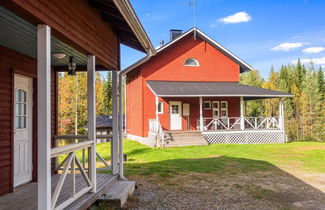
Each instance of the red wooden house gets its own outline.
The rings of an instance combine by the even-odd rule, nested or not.
[[[252,70],[252,67],[198,29],[194,28],[185,33],[178,30],[171,30],[171,41],[157,49],[155,56],[143,58],[123,71],[126,76],[126,131],[129,139],[133,139],[152,146],[168,146],[193,145],[212,143],[252,143],[285,142],[283,115],[283,106],[281,101],[280,116],[274,116],[254,118],[244,115],[244,101],[268,98],[275,98],[292,97],[287,93],[243,85],[239,84],[240,74]]]
[[[57,209],[86,209],[102,195],[107,194],[112,184],[116,184],[123,179],[122,138],[121,132],[123,128],[118,129],[118,116],[117,103],[122,100],[117,98],[118,86],[117,73],[120,69],[120,44],[124,44],[147,54],[153,54],[154,50],[131,5],[128,0],[79,0],[75,1],[57,0],[0,0],[0,209],[38,209],[42,210]],[[69,70],[73,75],[73,71],[87,71],[88,79],[88,135],[82,136],[57,136],[57,120],[58,114],[57,105],[58,85],[58,72]],[[96,124],[95,73],[99,70],[113,70],[113,132],[111,144],[111,160],[110,173],[98,174],[96,168],[96,157],[100,157],[96,150]],[[75,139],[77,143],[61,146],[57,144],[57,139]],[[88,164],[84,164],[82,159],[75,154],[79,151],[83,151],[88,160]],[[60,164],[56,161],[60,156],[65,158]],[[120,189],[109,194],[121,193]]]

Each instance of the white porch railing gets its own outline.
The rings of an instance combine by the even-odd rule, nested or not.
[[[79,140],[86,141],[87,139],[87,135],[57,135],[53,138],[55,138],[56,142],[62,140],[68,141],[71,140],[77,140],[79,143]],[[109,170],[113,169],[111,167],[106,160],[96,151],[96,155],[101,162],[105,165],[105,170]],[[96,139],[106,139],[107,142],[111,141],[113,135],[112,134],[109,134],[105,135],[96,135]],[[81,159],[82,165],[84,168],[84,169],[88,170],[88,168],[86,168],[85,159],[85,149],[82,149],[82,157]],[[62,170],[62,168],[61,168],[64,163],[64,161],[60,163],[59,164],[56,168],[56,170]],[[97,144],[103,143],[102,142],[97,140]],[[83,143],[82,141],[81,143]]]
[[[155,119],[149,119],[149,133],[150,133],[154,134],[156,139],[157,147],[164,147],[165,145],[165,135],[162,127],[159,120]]]
[[[255,129],[253,130],[262,129],[281,129],[280,123],[280,119],[277,117],[218,117],[216,118],[203,118],[203,130],[206,131],[227,130],[246,130]]]
[[[83,142],[60,147],[52,148],[51,151],[51,158],[57,157],[61,155],[68,154],[65,158],[60,165],[60,167],[63,166],[63,170],[58,182],[53,193],[52,198],[51,209],[63,209],[83,195],[88,192],[92,189],[94,184],[89,177],[89,173],[87,174],[86,170],[76,155],[76,151],[85,149],[90,148],[94,146],[94,140],[89,140],[84,142]],[[60,204],[56,205],[61,192],[69,170],[72,177],[72,192],[71,197],[67,199]],[[87,187],[76,192],[76,165],[87,184]]]

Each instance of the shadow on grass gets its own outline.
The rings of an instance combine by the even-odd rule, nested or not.
[[[126,162],[125,165],[126,174],[133,175],[141,175],[174,173],[190,172],[207,173],[227,173],[231,174],[236,173],[242,173],[256,171],[260,171],[271,170],[275,166],[265,161],[254,160],[241,158],[235,158],[224,156],[219,156],[217,157],[206,158],[198,159],[176,159],[160,161],[156,162],[144,163],[130,163]]]
[[[185,181],[195,186],[194,179],[203,179],[211,185],[218,186],[230,186],[226,189],[221,187],[218,192],[219,197],[232,193],[230,197],[236,197],[238,192],[243,192],[250,196],[251,201],[262,199],[269,203],[274,203],[278,207],[285,208],[321,209],[325,206],[325,194],[321,191],[270,163],[265,161],[240,158],[236,158],[225,156],[216,156],[216,157],[197,159],[174,159],[145,163],[137,163],[127,162],[125,165],[126,176],[135,175],[153,175],[155,182],[165,185],[176,186],[182,188],[181,182]],[[174,183],[169,182],[166,178],[175,178],[179,180]],[[198,176],[194,173],[205,173],[206,175],[202,176]],[[224,200],[227,204],[229,198],[225,197]],[[184,175],[189,175],[186,179]]]

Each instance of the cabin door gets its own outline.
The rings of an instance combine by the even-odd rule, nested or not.
[[[169,102],[170,110],[170,130],[182,130],[182,105],[181,101],[171,101]]]
[[[14,183],[14,187],[23,184],[32,180],[32,92],[33,94],[32,85],[32,78],[15,75],[14,104],[15,102],[14,111],[14,116],[15,114],[14,123]]]

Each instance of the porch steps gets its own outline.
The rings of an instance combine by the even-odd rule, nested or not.
[[[200,131],[171,131],[169,132],[165,132],[165,139],[166,143],[165,147],[176,147],[185,146],[204,145],[209,145]]]
[[[135,181],[118,181],[111,186],[106,193],[103,193],[101,197],[100,196],[99,201],[108,201],[108,206],[111,207],[121,208],[126,202],[129,196],[132,195],[135,189]]]

